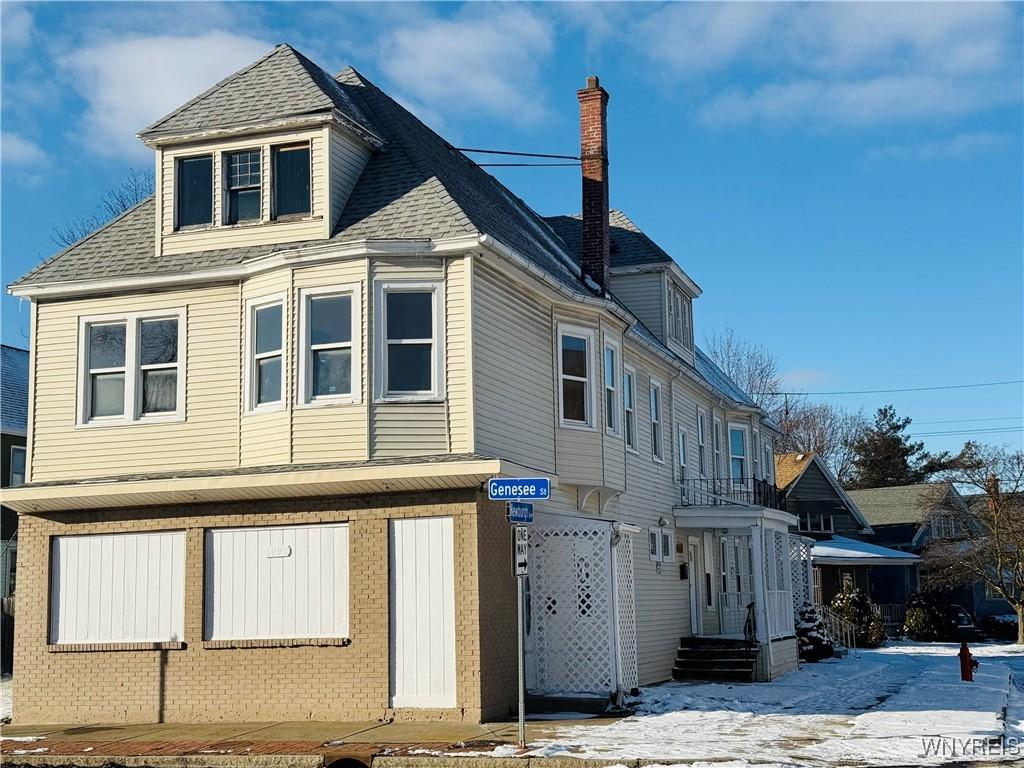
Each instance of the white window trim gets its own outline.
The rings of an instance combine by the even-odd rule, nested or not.
[[[276,293],[247,299],[245,303],[245,334],[243,374],[244,415],[251,415],[268,413],[284,410],[289,399],[286,390],[288,362],[288,305],[286,293]],[[280,303],[282,308],[281,317],[282,326],[281,333],[281,399],[275,402],[259,405],[255,403],[256,391],[255,378],[258,368],[253,364],[255,347],[255,322],[256,310]]]
[[[729,422],[726,431],[726,436],[728,471],[727,475],[731,486],[736,479],[744,479],[747,481],[741,486],[732,486],[735,487],[745,487],[749,490],[750,455],[751,450],[750,431],[748,425],[734,422]],[[748,478],[734,478],[732,474],[732,460],[735,456],[732,452],[731,433],[734,430],[742,430],[744,433],[744,445],[746,453],[743,457],[744,463],[744,472],[748,473]]]
[[[9,461],[9,486],[13,487],[24,484],[27,471],[27,453],[26,446],[16,446],[11,446]],[[15,473],[14,468],[14,456],[19,452],[24,456],[23,463],[22,479],[20,483],[14,483],[14,477]]]
[[[665,460],[664,431],[664,389],[662,383],[651,375],[649,390],[649,419],[651,427],[652,450],[652,459],[658,463],[664,464]],[[660,436],[661,454],[656,453],[656,443],[654,438],[655,425]],[[654,420],[654,391],[658,392],[658,421]]]
[[[557,327],[557,342],[556,351],[558,382],[559,423],[562,428],[590,431],[596,431],[595,404],[595,367],[596,335],[593,329],[574,325],[559,323]],[[563,374],[562,365],[562,340],[565,335],[585,339],[587,344],[587,370],[588,374],[585,380],[578,377]],[[565,419],[562,380],[567,376],[573,381],[585,381],[585,402],[587,409],[587,422],[582,422]]]
[[[712,454],[714,466],[714,474],[716,481],[721,481],[727,475],[723,472],[722,461],[722,443],[725,437],[722,421],[716,415],[713,419],[712,446]]]
[[[681,483],[687,480],[688,458],[689,447],[686,429],[682,426],[676,426],[676,448],[678,479]]]
[[[637,381],[636,368],[630,365],[623,364],[623,373],[622,377],[623,385],[623,406],[622,413],[623,437],[626,450],[631,453],[635,454],[639,454],[638,425],[636,403],[636,391]],[[633,418],[633,443],[631,446],[625,435],[625,422],[627,409],[625,407],[625,378],[627,374],[631,377],[632,408],[628,409]]]
[[[298,293],[299,319],[298,360],[298,384],[296,394],[296,408],[313,408],[341,404],[360,404],[362,397],[362,306],[362,282],[335,285],[300,289]],[[313,396],[313,350],[310,341],[310,306],[313,299],[346,295],[351,297],[351,340],[348,344],[351,354],[351,391],[345,394]],[[328,345],[332,348],[344,348],[344,345]]]
[[[653,562],[661,562],[662,558],[662,553],[661,528],[656,526],[648,527],[648,544],[647,544],[649,560]],[[652,536],[655,544],[653,553],[651,546]]]
[[[652,526],[648,528],[648,535],[647,544],[649,560],[653,562],[675,562],[675,533],[674,526]],[[651,537],[653,536],[656,543],[654,552],[651,552]],[[664,537],[667,537],[667,550]]]
[[[761,453],[760,434],[756,428],[752,431],[751,444],[749,447],[753,462],[752,466],[751,477],[758,479],[763,479],[760,454]]]
[[[84,316],[79,316],[78,341],[78,367],[76,428],[93,428],[142,424],[153,424],[186,421],[186,407],[185,403],[187,364],[187,311],[183,306],[172,309]],[[174,412],[144,415],[140,412],[142,400],[142,370],[138,362],[138,351],[142,320],[173,319],[178,321],[177,378],[176,408]],[[95,417],[90,416],[91,390],[91,370],[89,366],[89,326],[118,323],[125,324],[124,411],[122,415]],[[123,370],[119,367],[110,369],[96,369],[96,372]],[[170,368],[170,365],[160,365],[155,368]]]
[[[442,402],[445,397],[445,350],[446,346],[445,307],[444,281],[411,281],[389,280],[374,282],[374,346],[373,350],[374,374],[374,403],[427,402]],[[432,389],[420,392],[388,392],[386,388],[387,376],[387,346],[385,295],[391,292],[426,292],[432,292],[432,300],[434,335],[429,341],[433,347],[431,378]],[[416,343],[426,343],[425,339]]]
[[[696,425],[697,437],[698,459],[698,474],[700,478],[709,478],[708,465],[707,438],[707,411],[699,406],[697,408],[697,421]]]
[[[773,442],[769,437],[762,435],[762,448],[765,467],[764,474],[764,478],[771,483],[775,483],[774,451]]]
[[[621,346],[614,340],[606,338],[603,347],[601,365],[603,384],[603,410],[607,410],[607,403],[608,391],[611,390],[613,407],[612,417],[614,421],[613,425],[608,424],[608,413],[605,414],[606,423],[605,424],[606,434],[618,438],[623,436],[623,430],[624,411],[623,398],[619,395],[623,387],[623,368],[621,352]],[[616,378],[614,386],[609,387],[606,378],[606,369],[604,357],[608,349],[612,350],[614,357],[614,374]]]
[[[183,232],[194,232],[216,228],[219,222],[216,212],[216,190],[217,180],[220,170],[220,151],[197,152],[187,151],[180,154],[171,154],[173,179],[173,198],[172,202],[173,214],[173,226],[172,233]],[[180,176],[179,171],[181,161],[198,158],[207,156],[211,157],[211,199],[210,222],[190,225],[183,225],[179,224],[180,214]]]

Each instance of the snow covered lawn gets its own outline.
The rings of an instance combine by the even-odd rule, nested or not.
[[[550,738],[531,743],[530,755],[626,759],[645,758],[673,764],[711,763],[716,766],[779,766],[932,765],[953,761],[998,758],[1002,747],[1009,758],[1023,755],[1024,747],[1024,646],[987,644],[971,648],[982,663],[973,684],[959,681],[958,645],[901,642],[845,659],[811,664],[767,684],[711,684],[669,683],[643,689],[636,715],[606,726],[580,724],[561,728]]]

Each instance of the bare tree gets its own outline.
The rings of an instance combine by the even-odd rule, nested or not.
[[[854,478],[854,444],[869,424],[862,411],[848,411],[829,403],[807,401],[801,398],[784,404],[779,422],[783,433],[778,444],[779,451],[794,452],[813,452],[819,454],[835,475],[841,485],[847,486]]]
[[[154,173],[152,169],[134,169],[129,170],[126,176],[118,186],[104,192],[101,196],[95,212],[89,215],[72,221],[54,229],[51,235],[52,241],[61,248],[68,247],[95,231],[114,218],[122,214],[154,193]]]
[[[748,342],[737,335],[734,329],[727,328],[722,332],[706,337],[705,346],[708,354],[721,369],[737,384],[741,387],[760,408],[777,420],[784,401],[780,393],[782,386],[776,358],[766,347]]]
[[[944,473],[944,478],[965,494],[961,496],[942,491],[949,486],[938,484],[933,515],[933,530],[942,535],[934,537],[924,550],[924,581],[928,588],[947,589],[979,582],[1006,600],[1017,614],[1018,642],[1024,644],[1024,452],[969,442],[957,458],[955,468]]]

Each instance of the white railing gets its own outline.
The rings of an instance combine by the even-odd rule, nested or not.
[[[834,643],[846,648],[856,655],[856,627],[849,621],[841,617],[828,606],[818,604],[816,609]]]
[[[768,602],[768,627],[770,639],[793,635],[795,631],[792,590],[769,590],[767,594]]]
[[[726,592],[719,594],[719,611],[722,634],[731,635],[742,635],[748,613],[748,607],[754,600],[754,592]]]

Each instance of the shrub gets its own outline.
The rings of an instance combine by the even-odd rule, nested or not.
[[[908,599],[905,618],[904,631],[909,639],[926,642],[955,640],[957,632],[956,612],[947,603],[931,593],[916,593]]]
[[[883,644],[886,638],[884,627],[880,614],[867,597],[861,590],[853,587],[847,587],[833,599],[831,607],[838,615],[851,623],[855,627],[857,647],[872,648],[878,647]]]
[[[798,619],[796,629],[800,658],[810,663],[834,656],[834,646],[829,633],[817,611],[816,606],[805,602],[798,612]]]

